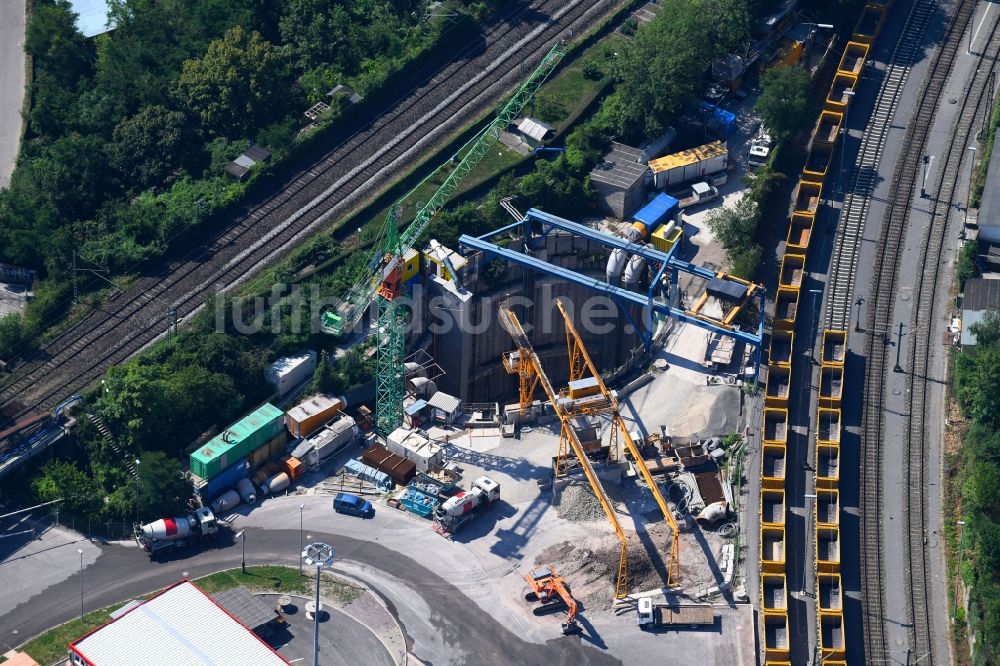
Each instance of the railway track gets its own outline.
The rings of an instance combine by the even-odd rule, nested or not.
[[[928,518],[924,490],[927,484],[924,454],[930,446],[928,441],[934,434],[929,430],[934,421],[929,393],[933,369],[931,365],[937,306],[941,293],[942,265],[948,259],[944,254],[947,244],[950,213],[963,194],[957,191],[960,176],[971,158],[967,147],[976,140],[976,130],[984,115],[992,109],[990,78],[995,75],[997,59],[1000,53],[1000,19],[994,18],[986,43],[981,52],[979,65],[962,100],[952,141],[933,190],[936,194],[930,213],[930,222],[923,231],[918,265],[923,266],[915,287],[916,304],[910,323],[910,342],[907,357],[908,415],[905,466],[908,484],[907,532],[909,543],[909,568],[907,574],[911,607],[911,645],[917,658],[928,654],[928,663],[934,664],[933,626],[931,608],[931,575],[928,548]]]
[[[16,373],[0,384],[0,407],[21,414],[48,407],[100,375],[106,367],[124,361],[165,334],[169,309],[179,321],[196,311],[210,292],[220,293],[239,285],[255,272],[287,253],[293,245],[376,192],[378,186],[416,160],[422,151],[489,107],[506,87],[515,83],[521,63],[527,66],[540,58],[567,29],[583,30],[618,3],[611,0],[597,2],[552,0],[521,8],[485,36],[487,43],[481,54],[473,55],[475,44],[464,49],[455,60],[420,83],[369,126],[359,130],[289,182],[286,186],[180,259],[169,264],[164,275],[140,279],[128,293],[84,318],[50,341],[39,352],[25,371]]]
[[[901,255],[928,135],[959,48],[976,6],[975,0],[961,0],[947,27],[942,45],[931,61],[921,96],[903,139],[901,152],[892,177],[891,186],[874,255],[872,278],[866,321],[865,354],[866,360],[860,459],[861,569],[865,663],[888,663],[890,656],[885,627],[884,546],[881,524],[883,507],[882,474],[886,379],[890,361],[889,340]],[[932,644],[933,631],[929,603],[929,576],[924,527],[924,479],[920,457],[923,438],[914,441],[912,426],[908,435],[906,461],[909,486],[907,501],[917,514],[908,519],[908,581],[911,643],[920,657],[934,664]],[[837,266],[834,284],[849,290],[857,258],[857,248],[851,249],[848,243],[845,260]],[[849,321],[850,301],[841,298],[831,308],[827,322],[846,328]],[[851,279],[844,283],[841,273],[847,273]],[[926,402],[924,394],[920,399],[925,411]]]
[[[859,150],[852,168],[849,186],[844,197],[831,264],[825,324],[826,329],[847,330],[850,323],[851,292],[857,265],[860,243],[871,197],[874,191],[878,169],[889,128],[897,107],[900,94],[907,81],[924,33],[934,11],[935,3],[930,0],[917,0],[912,4],[901,35],[888,62],[870,121],[863,134]]]

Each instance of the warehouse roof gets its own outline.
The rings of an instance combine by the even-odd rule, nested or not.
[[[341,404],[341,400],[325,394],[317,394],[304,401],[288,411],[287,414],[292,421],[300,422],[308,418],[325,412]]]
[[[460,399],[438,390],[429,400],[428,405],[450,414],[458,410],[461,403]]]
[[[555,131],[554,127],[544,122],[534,118],[526,117],[520,120],[517,125],[518,131],[527,136],[537,141],[542,141],[551,133]]]
[[[612,143],[612,149],[605,156],[603,162],[595,167],[590,174],[591,180],[616,186],[627,189],[643,177],[648,170],[647,164],[636,162],[641,152],[634,148],[618,143]]]
[[[654,173],[658,173],[679,167],[686,166],[715,157],[727,155],[728,149],[725,143],[721,141],[717,141],[669,155],[648,162]]]
[[[191,581],[183,580],[164,590],[122,616],[96,629],[70,645],[70,649],[94,666],[205,666],[288,665],[287,661],[236,619]]]
[[[277,618],[277,611],[264,603],[261,599],[254,595],[245,586],[240,586],[216,593],[213,597],[217,603],[246,627],[255,630],[259,627],[273,621]]]
[[[974,278],[966,281],[963,296],[963,310],[979,311],[984,310],[1000,310],[1000,279]]]

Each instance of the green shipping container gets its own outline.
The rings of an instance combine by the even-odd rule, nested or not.
[[[190,455],[190,468],[192,473],[207,481],[241,459],[246,457],[255,449],[266,443],[283,430],[283,412],[273,405],[267,403],[229,427]]]

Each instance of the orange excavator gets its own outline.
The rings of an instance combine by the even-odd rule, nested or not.
[[[540,603],[532,610],[537,616],[548,612],[552,609],[564,605],[567,609],[566,619],[561,626],[563,635],[579,632],[580,628],[576,621],[577,611],[577,605],[570,592],[562,576],[558,575],[553,566],[549,565],[536,570],[531,570],[525,577],[531,589],[525,595],[526,601]]]

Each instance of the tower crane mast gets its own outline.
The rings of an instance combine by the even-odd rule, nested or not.
[[[386,435],[402,422],[405,387],[404,367],[405,347],[405,311],[397,299],[401,291],[403,257],[415,244],[428,225],[454,193],[468,174],[497,142],[501,133],[514,119],[553,71],[566,53],[565,43],[561,39],[552,47],[529,77],[501,107],[493,121],[461,148],[453,159],[462,155],[443,183],[417,212],[413,221],[400,233],[400,212],[403,202],[412,191],[390,207],[383,226],[384,240],[377,246],[366,275],[352,286],[337,306],[323,314],[321,323],[324,332],[339,335],[357,325],[373,300],[377,303],[376,413],[375,426],[379,434]]]

